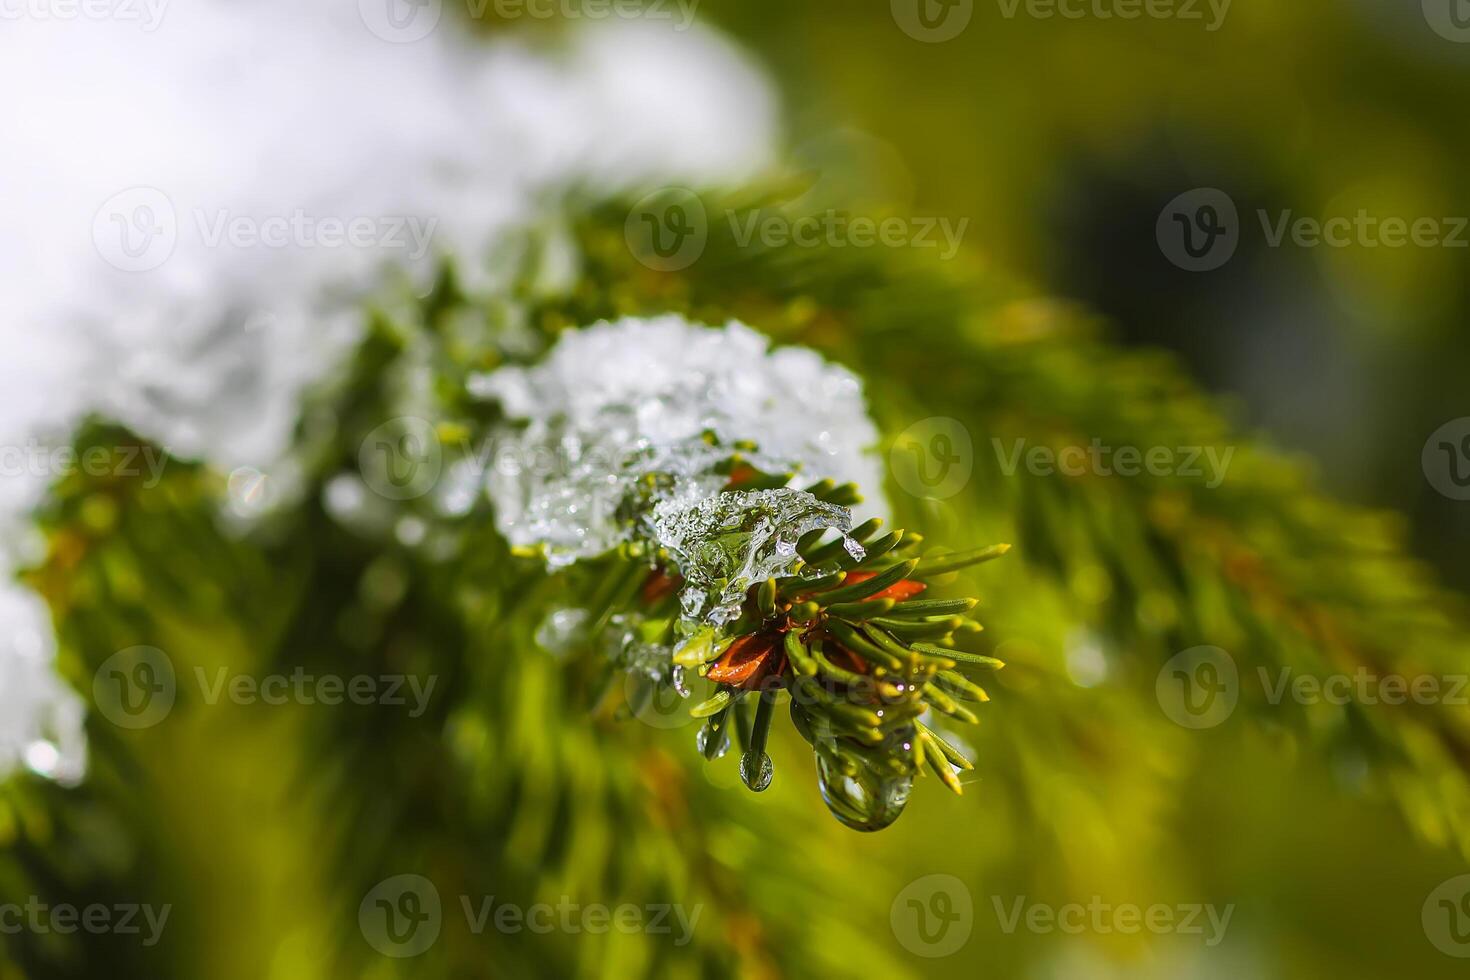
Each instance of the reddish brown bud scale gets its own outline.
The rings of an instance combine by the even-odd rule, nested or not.
[[[641,599],[645,605],[653,605],[670,595],[679,588],[682,583],[682,577],[669,575],[661,570],[656,570],[650,574],[641,587]]]
[[[903,579],[884,589],[868,597],[864,601],[887,599],[892,599],[897,602],[901,602],[919,595],[927,589],[927,584],[909,579]],[[849,585],[865,581],[874,577],[878,573],[867,571],[854,571],[849,573],[843,584]]]
[[[832,664],[851,673],[868,674],[872,668],[866,661],[849,650],[839,645],[835,638],[828,637],[825,647],[825,655]]]
[[[759,474],[755,468],[747,464],[741,463],[732,468],[729,478],[728,487],[735,488],[756,478]]]
[[[710,680],[744,690],[756,690],[766,678],[785,670],[785,655],[781,648],[783,641],[781,633],[773,631],[747,635],[736,640],[709,669],[706,676]]]

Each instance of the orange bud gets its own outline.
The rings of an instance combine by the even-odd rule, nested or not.
[[[741,637],[734,642],[709,669],[706,675],[708,679],[744,690],[756,690],[765,678],[784,669],[785,657],[781,651],[782,637],[778,632],[762,632]]]
[[[887,599],[892,599],[899,602],[915,597],[927,589],[927,584],[909,579],[903,579],[884,589],[868,597],[864,601]],[[849,573],[843,584],[844,586],[862,582],[874,577],[878,573],[866,571],[855,571]]]

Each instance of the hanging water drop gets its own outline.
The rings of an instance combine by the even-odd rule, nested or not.
[[[742,756],[740,764],[740,774],[747,787],[756,792],[762,792],[770,786],[773,776],[773,763],[768,754],[762,753],[758,755],[748,752]]]
[[[723,757],[730,747],[731,743],[727,727],[723,725],[715,726],[712,721],[708,721],[700,729],[696,736],[696,746],[698,750],[706,759],[711,761]]]
[[[831,813],[843,824],[858,831],[871,832],[884,829],[896,820],[907,804],[913,784],[913,772],[900,774],[879,771],[869,764],[859,764],[850,772],[843,772],[834,757],[825,752],[818,752],[816,760],[820,792]],[[889,736],[888,742],[911,742],[914,732],[902,730]]]

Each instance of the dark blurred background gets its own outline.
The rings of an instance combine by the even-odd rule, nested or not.
[[[1434,491],[1421,471],[1420,452],[1434,429],[1466,413],[1467,323],[1470,192],[1464,107],[1470,92],[1470,29],[1458,29],[1452,0],[1372,0],[1172,4],[1173,17],[1101,17],[1125,5],[1071,0],[1076,19],[1010,0],[958,0],[947,10],[931,0],[931,22],[964,26],[949,40],[925,43],[898,26],[913,1],[704,0],[699,14],[730,31],[774,69],[786,94],[792,151],[864,173],[839,175],[869,185],[876,179],[916,214],[966,218],[969,255],[1101,314],[1122,342],[1172,349],[1200,381],[1227,400],[1239,423],[1311,461],[1333,496],[1407,514],[1414,548],[1457,586],[1470,586],[1470,557],[1461,544],[1470,530],[1470,509]],[[1228,262],[1213,271],[1190,273],[1169,262],[1156,239],[1156,221],[1170,200],[1201,186],[1225,191],[1239,210],[1239,248]],[[1373,218],[1429,219],[1460,247],[1377,244],[1372,231],[1343,247],[1269,243],[1281,218],[1353,218],[1362,210]]]

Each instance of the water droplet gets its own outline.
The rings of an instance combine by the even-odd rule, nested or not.
[[[768,788],[773,778],[773,764],[768,754],[761,753],[758,764],[754,755],[747,753],[741,757],[740,768],[740,774],[742,779],[751,790],[761,792]]]
[[[846,774],[829,762],[823,753],[817,753],[817,767],[820,792],[830,811],[843,824],[858,831],[871,832],[884,829],[896,820],[907,804],[913,784],[913,774],[899,775],[879,772],[870,766],[861,766],[852,774]],[[905,742],[912,738],[910,734],[903,737]]]
[[[559,657],[567,654],[578,644],[587,640],[587,627],[589,616],[587,610],[575,608],[562,608],[551,611],[538,626],[534,636],[536,643],[549,653]]]
[[[706,759],[711,761],[723,757],[727,752],[731,744],[727,728],[723,726],[718,728],[707,722],[696,734],[696,746],[698,750]]]
[[[233,470],[228,479],[227,487],[231,507],[240,516],[249,518],[261,515],[268,512],[277,499],[275,489],[269,477],[254,467],[243,466]]]
[[[672,556],[687,584],[683,597],[685,618],[701,617],[712,623],[728,622],[738,616],[750,585],[768,578],[792,573],[797,559],[794,542],[813,530],[834,528],[843,533],[851,526],[851,511],[824,502],[807,492],[787,488],[756,491],[734,491],[702,497],[678,497],[655,504],[649,524],[657,544]]]

